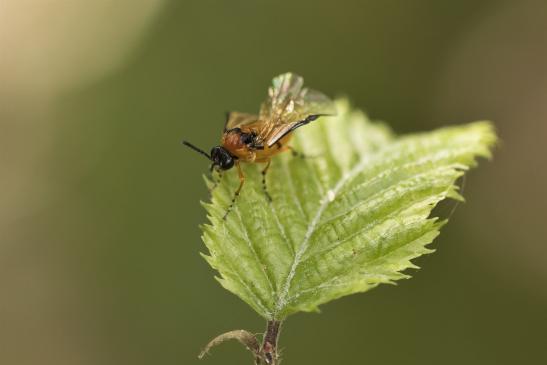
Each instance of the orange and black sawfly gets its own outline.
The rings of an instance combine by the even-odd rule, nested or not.
[[[272,157],[284,151],[292,151],[294,155],[298,154],[287,144],[296,129],[316,120],[322,116],[331,116],[336,114],[334,103],[326,96],[320,92],[303,87],[303,78],[293,73],[286,73],[275,77],[272,81],[272,85],[268,90],[268,97],[262,104],[258,115],[236,112],[227,113],[220,145],[214,147],[208,153],[184,140],[183,144],[205,156],[212,162],[211,171],[216,170],[219,174],[236,166],[239,175],[240,183],[226,212],[224,219],[228,215],[241,191],[245,181],[245,177],[239,163],[266,163],[262,173],[262,183],[266,197],[271,201],[266,186],[266,174],[270,165]]]

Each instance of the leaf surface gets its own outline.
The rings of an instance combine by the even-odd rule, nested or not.
[[[432,209],[445,198],[462,199],[455,184],[469,167],[474,167],[477,156],[490,157],[490,149],[497,139],[491,123],[482,121],[460,126],[443,128],[432,132],[397,136],[384,124],[370,122],[362,112],[351,109],[347,101],[338,100],[338,116],[321,119],[297,131],[290,144],[310,157],[304,159],[284,153],[274,157],[267,178],[267,185],[274,202],[268,202],[262,188],[261,164],[244,164],[245,185],[233,209],[226,220],[222,218],[239,183],[236,170],[226,172],[221,184],[213,191],[211,203],[203,203],[208,213],[209,223],[202,226],[204,242],[208,249],[204,257],[219,274],[218,279],[222,286],[238,296],[266,319],[282,320],[294,312],[318,310],[318,306],[345,295],[366,291],[378,285],[409,277],[403,270],[416,267],[410,260],[433,251],[427,245],[432,242],[445,222],[431,216]]]

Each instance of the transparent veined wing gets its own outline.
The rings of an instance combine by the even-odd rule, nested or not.
[[[256,115],[246,113],[236,112],[230,112],[227,116],[224,131],[236,128],[240,128],[246,125],[252,124],[258,120],[258,116]]]
[[[268,98],[262,105],[259,115],[259,119],[264,125],[261,133],[267,145],[271,146],[293,130],[314,120],[321,116],[332,115],[336,115],[336,110],[333,102],[321,92],[303,87],[303,78],[293,73],[285,73],[274,78],[271,86],[268,91]]]

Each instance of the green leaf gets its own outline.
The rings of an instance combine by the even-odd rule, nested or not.
[[[291,146],[311,157],[303,159],[284,153],[274,157],[267,178],[267,185],[274,202],[268,202],[262,188],[261,164],[243,164],[246,181],[242,191],[226,221],[222,219],[239,183],[236,170],[226,172],[221,184],[212,192],[212,202],[204,204],[210,223],[203,226],[203,239],[209,251],[204,257],[220,275],[218,279],[222,286],[238,296],[267,320],[281,320],[298,311],[316,311],[320,305],[343,296],[371,289],[382,283],[389,283],[409,277],[403,270],[416,267],[410,260],[434,251],[426,247],[439,233],[439,229],[445,222],[430,216],[432,209],[445,198],[462,199],[454,182],[470,167],[474,166],[477,156],[490,157],[490,149],[496,140],[492,125],[485,121],[398,137],[384,124],[370,122],[362,112],[351,109],[347,101],[338,100],[338,117],[323,118],[295,132]]]

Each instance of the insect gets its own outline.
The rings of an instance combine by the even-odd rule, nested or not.
[[[303,78],[293,73],[286,73],[275,77],[272,81],[272,85],[268,90],[268,97],[262,104],[258,115],[236,112],[227,113],[223,133],[220,144],[212,148],[209,154],[188,142],[183,140],[183,144],[203,155],[211,161],[211,171],[216,170],[219,174],[219,180],[223,171],[236,167],[238,171],[240,183],[224,216],[224,220],[233,207],[244,185],[245,177],[241,167],[241,163],[264,163],[266,167],[262,168],[262,185],[267,199],[271,201],[266,185],[266,175],[271,163],[271,158],[281,152],[292,151],[294,155],[298,154],[293,148],[287,145],[294,131],[298,128],[307,124],[323,116],[331,116],[336,114],[334,103],[326,96],[320,92],[303,87]]]

